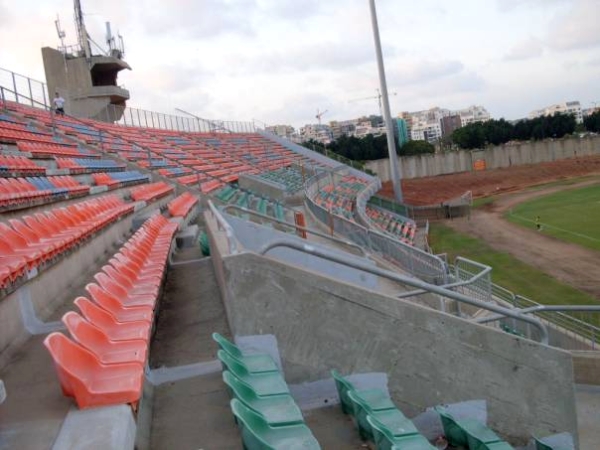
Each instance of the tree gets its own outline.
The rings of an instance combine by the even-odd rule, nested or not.
[[[425,154],[431,154],[435,153],[435,147],[427,141],[423,140],[411,140],[404,144],[400,149],[399,154],[402,156],[407,156]]]
[[[590,132],[600,132],[600,110],[598,110],[584,119],[584,125],[586,130]]]
[[[486,142],[486,137],[483,124],[480,122],[475,122],[455,130],[452,134],[452,139],[455,144],[464,149],[472,149],[485,147],[484,146]]]

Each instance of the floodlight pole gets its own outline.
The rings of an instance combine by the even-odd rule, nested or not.
[[[389,159],[390,163],[390,173],[392,180],[395,200],[399,203],[403,201],[399,172],[399,166],[394,137],[394,130],[391,117],[388,93],[386,78],[381,46],[378,24],[375,2],[375,0],[369,0],[375,47],[377,59],[382,103],[383,101],[383,114],[386,125],[386,129]]]

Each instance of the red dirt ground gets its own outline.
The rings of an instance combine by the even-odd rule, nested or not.
[[[596,174],[600,174],[600,155],[551,162],[482,171],[477,171],[423,178],[402,180],[402,188],[405,203],[413,205],[434,205],[444,201],[456,198],[468,191],[472,191],[473,198],[481,197],[505,192],[518,191],[526,187],[546,183],[557,180]],[[387,197],[393,198],[393,190],[391,182],[386,182],[378,194]]]
[[[455,198],[471,190],[474,198],[498,194],[491,205],[473,210],[470,217],[447,221],[447,225],[459,231],[486,241],[494,249],[505,252],[569,285],[586,292],[600,300],[600,253],[567,243],[541,233],[507,222],[503,217],[503,213],[518,203],[563,189],[571,189],[597,183],[597,179],[579,181],[571,186],[549,186],[531,191],[528,187],[558,180],[600,174],[600,155],[539,164],[476,172],[471,172],[402,181],[405,203],[416,205],[438,204],[443,201]],[[389,197],[393,196],[392,183],[385,183],[384,189],[379,193]]]

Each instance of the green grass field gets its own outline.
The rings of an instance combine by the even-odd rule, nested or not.
[[[555,237],[561,240],[586,247],[590,249],[600,251],[600,184],[591,186],[563,191],[548,195],[520,204],[504,215],[506,219],[519,225],[534,229],[536,228],[535,220],[538,215],[542,226],[542,233]]]
[[[526,264],[506,253],[497,251],[493,249],[483,241],[455,231],[448,227],[440,224],[435,223],[430,225],[430,244],[436,253],[448,253],[449,261],[453,262],[455,256],[462,256],[493,267],[492,282],[513,292],[542,304],[585,304],[598,305],[598,301],[591,295],[559,282],[554,278],[530,265]],[[600,325],[600,315],[594,315],[592,323]]]

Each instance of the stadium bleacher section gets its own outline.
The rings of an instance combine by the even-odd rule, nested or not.
[[[82,409],[129,404],[137,414],[145,384],[151,382],[151,343],[161,307],[160,301],[168,269],[199,263],[199,259],[184,259],[169,267],[175,234],[182,229],[182,223],[208,194],[225,208],[230,204],[290,223],[301,208],[237,186],[240,175],[252,175],[283,186],[286,193],[301,193],[306,179],[302,165],[317,163],[257,133],[199,133],[129,127],[64,117],[51,119],[47,112],[9,102],[8,111],[0,116],[0,140],[6,144],[0,148],[0,210],[16,213],[0,223],[0,302],[52,264],[70,257],[70,253],[143,206],[148,217],[141,214],[135,217],[141,226],[132,223],[125,242],[116,253],[101,248],[100,253],[110,255],[85,282],[86,296],[78,296],[73,303],[78,308],[61,315],[68,334],[54,331],[48,334],[43,341],[51,356],[60,387],[48,397],[68,396]],[[220,349],[213,354],[222,365],[220,376],[232,399],[226,401],[237,421],[244,448],[320,448],[316,435],[287,383],[281,367],[270,354],[245,351],[217,333],[212,334]],[[371,440],[376,448],[435,448],[396,406],[387,391],[366,391],[356,388],[334,371],[342,407],[355,420],[359,438]],[[321,185],[312,200],[329,212],[354,222],[358,197],[369,182],[353,173],[331,184]],[[319,344],[297,351],[289,344],[302,335],[293,329],[281,342],[281,358],[294,373],[294,384],[310,373],[311,382],[323,373],[323,359],[352,354],[351,346],[322,357]],[[477,427],[462,422],[445,432],[451,444],[477,449],[512,449],[484,424]],[[417,226],[415,222],[371,205],[365,210],[374,228],[412,246]],[[299,276],[272,280],[244,293],[250,298],[257,291],[265,300],[296,295],[287,289],[302,289],[319,276],[319,265],[312,275],[301,281]],[[302,323],[304,309],[315,309],[329,301],[315,301],[312,307],[285,306],[276,310],[292,311]],[[206,245],[220,245],[213,229],[207,224]],[[239,318],[236,327],[257,332],[258,326]],[[334,316],[330,311],[317,318],[328,329]],[[260,305],[260,321],[274,312],[267,306]],[[369,364],[391,374],[395,368],[377,366],[375,358]],[[401,319],[381,313],[382,322],[390,318],[396,326]],[[230,277],[222,264],[216,277]],[[281,290],[275,296],[267,291],[272,285]],[[260,333],[274,332],[275,325],[267,326]],[[274,275],[277,264],[264,271]],[[170,220],[158,212],[167,208]],[[67,206],[48,204],[68,200]],[[222,318],[228,314],[220,303]],[[315,300],[307,294],[303,302]],[[437,410],[444,423],[444,411]],[[333,344],[323,341],[324,349]]]

